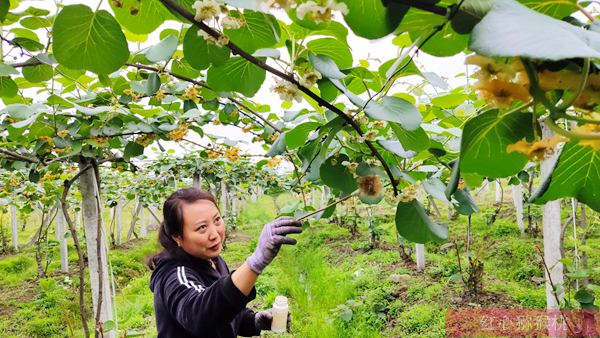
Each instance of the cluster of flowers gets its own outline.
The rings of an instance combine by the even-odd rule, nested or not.
[[[281,158],[277,157],[275,157],[268,159],[267,164],[267,166],[270,168],[274,168],[278,166],[281,162],[282,161]]]
[[[180,141],[187,135],[189,127],[189,123],[180,123],[177,128],[171,131],[167,134],[167,137],[171,140],[176,142]]]
[[[201,1],[197,1],[193,4],[193,8],[196,10],[195,17],[196,21],[202,21],[214,19],[219,20],[219,15],[224,14],[223,18],[221,20],[221,27],[224,29],[239,29],[245,26],[247,24],[243,18],[230,15],[228,8],[224,5],[220,4],[214,0],[203,0]],[[198,35],[202,37],[210,43],[216,44],[220,46],[224,46],[229,42],[229,38],[225,35],[221,34],[218,38],[214,37],[202,30],[198,30]]]
[[[234,146],[229,148],[224,151],[224,156],[228,159],[233,162],[236,162],[239,158],[239,154],[240,150],[239,148]]]
[[[109,137],[103,136],[92,136],[94,137],[90,137],[90,140],[94,141],[98,147],[103,147],[107,146],[109,141]],[[60,152],[58,151],[57,151],[55,152]]]
[[[301,103],[302,97],[301,93],[296,85],[287,81],[276,78],[275,80],[275,84],[271,87],[271,91],[278,94],[281,100],[290,102],[294,100]],[[317,71],[311,70],[306,72],[298,81],[303,87],[309,88],[315,85],[318,80],[322,79],[322,75]]]
[[[332,20],[334,11],[339,11],[341,14],[346,15],[349,13],[348,8],[345,3],[337,3],[332,0],[324,0],[319,3],[312,1],[308,1],[298,6],[296,10],[296,14],[299,19],[307,18],[317,23],[326,22]]]
[[[131,89],[128,88],[123,91],[123,93],[131,97],[131,98],[133,102],[137,102],[142,98],[143,94],[139,93],[136,92]]]
[[[186,100],[190,100],[196,102],[198,101],[198,97],[199,93],[198,89],[194,86],[191,86],[186,88],[183,95],[182,94],[182,98]]]
[[[58,173],[53,174],[52,172],[47,172],[40,178],[39,182],[42,183],[46,181],[52,181],[60,177],[60,174]]]
[[[156,135],[153,133],[145,133],[140,135],[135,139],[135,143],[136,143],[145,147],[149,145],[156,139]]]

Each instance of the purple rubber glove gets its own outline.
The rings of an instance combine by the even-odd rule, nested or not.
[[[271,330],[271,328],[273,317],[270,309],[268,310],[255,313],[254,322],[255,320],[255,327],[260,330]],[[287,328],[288,332],[290,332],[291,322],[291,316],[289,312],[288,311],[287,320]]]
[[[257,246],[254,252],[246,261],[251,270],[258,274],[262,273],[265,267],[270,264],[277,254],[282,244],[296,244],[296,239],[285,237],[285,235],[295,233],[302,233],[301,222],[300,222],[288,217],[289,218],[279,218],[272,222],[265,225],[259,237]]]

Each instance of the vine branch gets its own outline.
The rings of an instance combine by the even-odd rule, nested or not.
[[[360,136],[364,136],[359,124],[339,109],[313,92],[308,88],[302,85],[294,78],[293,74],[287,74],[266,64],[267,63],[253,56],[232,42],[230,40],[226,45],[234,55],[238,55],[255,65],[284,80],[296,85],[298,89],[317,102],[321,106],[326,108],[332,111],[345,120],[351,127],[357,131]],[[221,34],[201,21],[195,20],[194,15],[180,6],[173,0],[160,0],[160,2],[168,8],[174,11],[217,40]],[[370,150],[372,155],[376,157],[381,163],[392,184],[395,196],[398,192],[396,185],[396,180],[387,163],[371,142],[365,139],[365,144]]]

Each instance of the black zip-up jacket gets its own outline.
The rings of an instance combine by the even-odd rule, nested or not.
[[[255,327],[254,320],[255,312],[245,307],[247,303],[255,298],[256,292],[254,288],[247,297],[233,284],[230,272],[224,260],[219,256],[216,260],[217,270],[213,269],[208,261],[196,258],[180,250],[177,254],[170,257],[162,257],[158,261],[151,277],[150,288],[154,294],[154,301],[158,338],[169,338],[173,337],[182,338],[190,337],[196,338],[209,337],[213,338],[260,335],[260,331]]]

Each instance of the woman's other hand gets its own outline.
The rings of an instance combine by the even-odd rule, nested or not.
[[[272,314],[271,309],[259,312],[256,313],[254,318],[255,322],[255,327],[260,330],[271,330],[271,327],[273,318]],[[291,322],[291,315],[288,311],[287,320],[287,322],[286,327],[288,332],[290,332]]]

